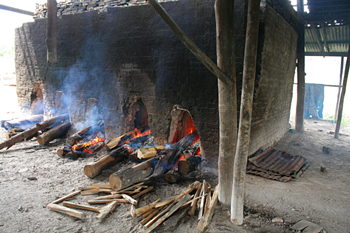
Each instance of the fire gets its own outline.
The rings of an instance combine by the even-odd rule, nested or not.
[[[83,152],[86,153],[94,153],[94,151],[90,150],[89,149],[96,145],[100,142],[104,142],[106,140],[102,138],[99,138],[97,135],[94,139],[89,142],[87,142],[81,145],[76,145],[72,146],[72,150],[78,150],[79,148],[83,148],[84,146],[84,148]]]
[[[139,129],[135,128],[132,133],[132,138],[131,138],[124,143],[126,144],[130,142],[130,140],[131,140],[135,138],[136,138],[146,135],[150,134],[151,132],[152,131],[148,130],[142,133],[141,129]]]

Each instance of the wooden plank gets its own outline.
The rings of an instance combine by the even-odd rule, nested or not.
[[[159,3],[155,0],[149,0],[148,2],[156,11],[170,28],[181,41],[202,63],[204,65],[220,80],[228,85],[232,85],[234,82],[234,80],[223,72],[220,68],[218,68],[216,64],[201,50],[198,47],[184,32],[171,17]]]

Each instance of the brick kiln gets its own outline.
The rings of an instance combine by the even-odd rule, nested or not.
[[[143,127],[148,125],[157,143],[162,145],[186,134],[187,126],[195,127],[200,136],[202,154],[208,158],[216,158],[218,154],[218,94],[216,78],[188,51],[149,5],[140,5],[127,7],[101,7],[102,11],[92,11],[73,14],[72,10],[64,14],[64,10],[60,11],[61,16],[58,21],[58,62],[53,64],[46,63],[46,49],[45,42],[47,18],[36,19],[34,23],[26,23],[16,30],[16,67],[19,104],[24,109],[34,109],[33,104],[43,102],[43,110],[46,115],[57,115],[69,112],[71,121],[78,130],[85,127],[92,121],[103,120],[107,139],[116,137],[136,127]],[[277,1],[268,0],[261,5],[260,35],[259,40],[257,74],[255,86],[250,151],[252,153],[261,147],[266,147],[282,137],[288,129],[296,55],[297,38],[295,18]],[[179,25],[198,46],[215,62],[216,58],[214,0],[181,0],[162,3],[164,7]],[[236,52],[236,63],[238,94],[240,96],[243,65],[246,17],[246,0],[238,0],[235,14]]]

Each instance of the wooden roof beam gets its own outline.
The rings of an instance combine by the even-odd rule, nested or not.
[[[30,12],[30,11],[23,10],[16,8],[7,6],[0,4],[0,8],[1,10],[5,10],[13,12],[27,15],[34,16],[34,12]]]

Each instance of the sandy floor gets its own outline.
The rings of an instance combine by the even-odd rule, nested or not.
[[[305,125],[307,130],[302,134],[288,132],[285,137],[276,144],[276,148],[287,151],[292,154],[304,156],[311,165],[304,175],[295,181],[283,183],[247,174],[246,185],[246,203],[247,209],[244,226],[236,226],[229,222],[229,208],[221,205],[217,206],[212,222],[207,232],[294,232],[290,226],[300,220],[305,219],[320,225],[328,232],[349,232],[350,206],[350,136],[342,136],[336,140],[328,131],[334,131],[335,124],[323,121],[306,120]],[[75,161],[59,158],[55,151],[63,146],[63,140],[57,140],[46,146],[41,146],[36,142],[32,141],[20,143],[7,150],[0,150],[0,232],[139,232],[143,232],[138,219],[130,216],[130,206],[126,204],[119,205],[114,213],[102,222],[98,222],[95,218],[96,214],[87,212],[87,218],[83,221],[51,211],[45,207],[50,202],[92,182],[99,183],[107,183],[109,174],[126,164],[119,164],[110,169],[104,171],[103,174],[94,179],[89,179],[83,172],[84,165],[97,159],[103,152],[88,158],[82,158]],[[139,207],[161,198],[163,199],[181,193],[193,179],[189,179],[180,184],[170,185],[166,183],[160,183],[155,187],[155,191],[141,198]],[[188,217],[174,229],[165,230],[162,226],[155,232],[196,232],[197,221],[195,217]],[[204,179],[209,180],[213,187],[217,184],[217,179],[208,173],[197,177],[200,181]],[[288,223],[271,223],[273,217],[281,217]],[[321,153],[323,145],[331,148],[330,154]],[[350,135],[350,127],[342,127],[341,133]],[[5,131],[0,129],[0,141],[4,140]],[[84,198],[79,197],[76,202],[85,203]],[[320,171],[321,166],[326,168],[325,172]],[[33,176],[38,180],[28,180]]]

